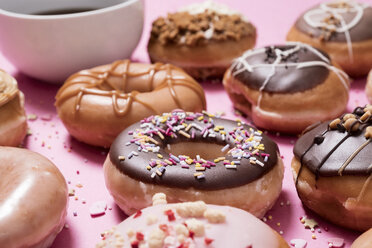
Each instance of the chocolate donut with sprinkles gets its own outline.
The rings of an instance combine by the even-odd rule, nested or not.
[[[342,226],[360,231],[364,231],[372,227],[372,105],[368,105],[364,107],[357,107],[352,113],[346,114],[332,121],[319,124],[309,127],[303,136],[299,138],[294,147],[294,152],[295,156],[292,161],[292,169],[298,194],[304,204],[317,213],[330,221]]]
[[[113,143],[104,165],[104,170],[106,185],[117,204],[126,214],[132,214],[138,210],[151,205],[151,195],[160,192],[166,193],[170,203],[201,200],[211,204],[234,206],[248,211],[258,217],[262,217],[274,204],[281,191],[284,167],[276,144],[262,132],[245,124],[239,120],[235,121],[220,118],[206,112],[200,113],[185,112],[181,110],[175,110],[170,113],[148,117],[124,130]]]

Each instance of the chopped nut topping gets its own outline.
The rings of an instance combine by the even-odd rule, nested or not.
[[[365,131],[365,136],[367,139],[371,139],[372,137],[372,126],[368,126]]]
[[[231,40],[239,40],[243,37],[251,36],[255,36],[256,31],[254,26],[250,23],[245,21],[238,15],[229,15],[219,14],[210,11],[206,11],[203,13],[193,15],[187,12],[180,12],[169,14],[166,18],[160,17],[153,22],[152,27],[150,42],[158,41],[162,44],[180,44],[190,46],[205,44],[210,40],[220,41]]]
[[[336,119],[331,122],[330,121],[329,127],[332,129],[337,129],[337,125],[341,123],[341,119],[338,118]]]

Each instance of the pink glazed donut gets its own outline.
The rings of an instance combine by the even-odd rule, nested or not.
[[[97,244],[96,248],[104,248],[119,247],[123,248],[138,247],[158,248],[171,247],[175,247],[190,248],[194,247],[223,248],[233,247],[252,248],[285,248],[289,247],[283,238],[276,232],[267,225],[251,214],[240,209],[232,207],[207,204],[202,201],[173,204],[166,204],[165,194],[159,193],[153,196],[153,206],[141,210],[110,230],[103,233],[101,241]]]
[[[0,157],[1,161],[0,166],[0,247],[5,248],[23,248],[27,247],[38,248],[45,248],[50,246],[58,233],[62,230],[65,220],[68,197],[67,185],[63,176],[56,166],[50,161],[44,157],[31,151],[24,149],[8,147],[0,147]]]

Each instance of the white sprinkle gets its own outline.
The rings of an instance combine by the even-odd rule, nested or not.
[[[262,161],[256,160],[255,162],[262,167],[264,166],[264,163],[260,162]]]
[[[228,169],[236,169],[237,168],[236,165],[235,165],[228,164],[224,166]]]
[[[221,152],[225,152],[230,146],[230,144],[226,144],[221,150]]]

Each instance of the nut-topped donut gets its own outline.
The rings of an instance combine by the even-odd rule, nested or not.
[[[167,17],[160,17],[153,22],[150,39],[148,43],[148,50],[151,61],[158,62],[172,63],[182,68],[195,78],[204,79],[210,77],[222,77],[225,71],[230,65],[232,60],[248,49],[254,47],[256,40],[256,28],[239,13],[230,9],[226,6],[210,1],[206,1],[201,3],[196,3],[181,9],[179,12],[167,14]]]
[[[216,117],[207,113],[195,113],[180,111],[174,111],[163,115],[151,116],[129,127],[118,136],[112,145],[108,156],[104,164],[104,170],[106,185],[116,202],[123,211],[130,214],[151,204],[150,198],[154,193],[163,192],[167,194],[170,202],[178,202],[200,200],[213,204],[229,205],[244,209],[261,218],[267,210],[271,208],[280,193],[283,175],[283,166],[282,161],[278,154],[278,147],[271,139],[254,128],[239,121],[233,121]]]
[[[26,115],[24,109],[24,95],[18,88],[17,82],[14,78],[4,71],[0,69],[0,146],[16,146],[20,144],[26,135],[27,131],[27,120]]]
[[[363,108],[361,107],[356,108],[353,113],[346,114],[330,122],[319,124],[309,128],[302,137],[299,138],[294,148],[294,158],[292,162],[292,167],[298,193],[302,201],[305,205],[325,218],[339,225],[350,228],[362,231],[372,227],[372,106],[369,105]]]
[[[230,247],[253,248],[288,248],[289,246],[281,236],[267,225],[247,212],[239,209],[227,206],[221,206],[206,204],[202,201],[173,204],[167,204],[164,194],[159,193],[153,196],[154,202],[153,206],[143,209],[107,231],[103,232],[102,239],[96,246],[96,248],[118,248],[141,247],[156,248],[175,247],[182,248],[193,247],[201,248],[205,247],[222,248]],[[155,204],[160,197],[162,200],[162,204]]]
[[[65,221],[68,199],[68,193],[66,181],[57,167],[49,160],[37,153],[24,149],[0,146],[0,156],[1,160],[0,167],[0,247],[5,248],[45,248],[50,247],[56,236],[63,228]]]
[[[298,19],[287,35],[287,40],[292,41],[299,41],[304,42],[327,52],[335,62],[339,64],[345,72],[354,77],[362,76],[366,75],[372,66],[372,5],[365,3],[359,3],[355,1],[339,0],[322,3],[307,11]]]
[[[272,131],[276,131],[288,133],[299,133],[309,125],[318,121],[322,121],[337,117],[344,112],[348,100],[349,82],[346,74],[332,64],[328,56],[322,52],[308,45],[300,43],[287,43],[286,45],[270,46],[257,49],[249,50],[235,60],[230,68],[226,73],[223,82],[226,90],[236,109],[241,111],[251,117],[256,126]]]
[[[189,111],[200,111],[206,108],[204,92],[200,85],[182,70],[172,65],[159,63],[150,65],[138,63],[132,63],[128,60],[124,60],[82,71],[70,76],[58,92],[56,98],[56,105],[58,114],[71,135],[82,142],[98,146],[109,147],[117,135],[128,126],[152,114],[158,114],[180,108]]]

